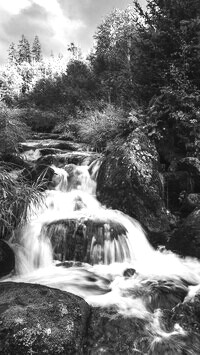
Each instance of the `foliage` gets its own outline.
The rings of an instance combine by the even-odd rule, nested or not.
[[[102,96],[107,102],[117,104],[123,107],[130,107],[132,103],[134,87],[132,69],[133,39],[135,35],[135,25],[133,9],[130,7],[125,10],[115,10],[108,16],[105,19],[97,29],[95,36],[96,44],[95,52],[90,57],[92,67],[102,87],[101,92]]]
[[[21,118],[21,110],[17,109],[13,109],[13,110],[8,108],[3,104],[1,104],[0,109],[0,153],[3,154],[9,153],[16,152],[18,148],[17,148],[19,141],[23,141],[27,138],[30,133],[30,131],[26,125]]]
[[[92,73],[88,65],[82,61],[76,60],[70,61],[65,69],[65,71],[57,75],[47,76],[38,81],[29,97],[36,106],[40,107],[51,108],[56,105],[63,105],[68,108],[68,114],[75,114],[78,108],[83,110],[87,107],[86,102],[91,101],[95,99],[96,87],[96,83]]]
[[[160,95],[160,88],[167,86],[171,86],[171,77],[170,72],[172,66],[175,66],[179,72],[184,72],[184,75],[197,86],[199,85],[200,74],[199,59],[200,53],[199,38],[200,22],[199,18],[200,10],[200,3],[195,0],[171,0],[167,1],[159,0],[147,0],[147,10],[143,11],[138,1],[134,1],[137,17],[136,27],[137,31],[136,41],[137,51],[135,57],[135,64],[133,68],[135,83],[138,89],[138,100],[147,105],[153,96]]]
[[[41,132],[50,132],[54,127],[61,119],[59,113],[54,110],[42,110],[38,108],[30,107],[31,108],[26,108],[22,110],[21,111],[21,115],[23,119],[27,126],[31,128],[31,130]]]
[[[98,110],[92,110],[88,112],[82,116],[77,123],[80,140],[91,145],[96,151],[101,151],[105,150],[108,145],[114,140],[121,136],[125,136],[129,133],[133,126],[130,126],[130,122],[125,115],[124,110],[120,109],[108,104],[102,111]]]
[[[39,39],[40,38],[36,35],[33,42],[31,53],[32,56],[32,60],[36,62],[40,62],[42,59],[42,54],[41,45]]]
[[[177,148],[185,153],[189,150],[191,154],[198,154],[200,149],[200,112],[199,108],[200,100],[200,90],[193,86],[189,80],[187,79],[173,66],[171,69],[171,85],[161,88],[161,94],[152,99],[148,109],[149,121],[149,133],[155,140],[158,144],[167,142],[173,147]]]
[[[31,61],[31,54],[29,41],[27,39],[23,34],[21,38],[21,39],[18,44],[17,59],[17,63],[20,64],[24,62],[26,62],[30,63]]]
[[[1,162],[0,169],[0,238],[4,238],[9,237],[14,229],[22,225],[27,221],[28,213],[28,207],[31,204],[36,205],[42,201],[42,186],[41,182],[37,182],[31,185],[25,180],[21,177],[15,178],[12,174],[7,171],[8,166],[2,163]]]

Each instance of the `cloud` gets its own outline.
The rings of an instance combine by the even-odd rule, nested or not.
[[[116,7],[123,8],[127,7],[133,0],[43,0],[0,0],[0,62],[5,62],[7,55],[7,50],[11,42],[18,43],[23,33],[31,44],[36,34],[38,35],[41,43],[44,56],[49,56],[52,49],[55,54],[61,53],[65,54],[68,44],[74,42],[82,48],[86,54],[92,46],[93,38],[96,28],[102,21],[102,19]],[[146,0],[139,0],[143,2]]]
[[[1,0],[0,3],[0,11],[6,12],[7,13],[11,15],[15,15],[21,12],[21,10],[29,6],[30,6],[30,0],[15,0],[17,1],[9,0],[5,0],[7,1]]]

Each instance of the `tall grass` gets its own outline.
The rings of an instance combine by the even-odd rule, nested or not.
[[[1,103],[0,104],[0,152],[1,154],[5,154],[9,153],[16,152],[18,147],[18,143],[25,140],[29,135],[30,134],[30,130],[24,122],[21,116],[22,112],[18,109],[12,109],[8,108],[5,104]]]
[[[97,151],[101,151],[105,150],[107,146],[119,137],[125,135],[129,129],[128,120],[123,110],[122,110],[111,105],[107,105],[103,110],[91,110],[85,114],[79,119],[77,123],[80,140],[90,145]]]
[[[22,225],[26,222],[28,217],[27,213],[28,211],[28,207],[30,204],[37,205],[42,202],[43,197],[42,188],[43,183],[38,181],[35,183],[31,184],[22,177],[17,178],[7,171],[7,167],[5,165],[1,165],[0,168],[0,239],[8,239],[11,235],[13,230]]]

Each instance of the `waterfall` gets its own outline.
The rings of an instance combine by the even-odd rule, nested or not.
[[[108,264],[116,262],[130,262],[135,263],[140,261],[144,255],[148,260],[154,252],[138,222],[119,211],[107,209],[98,202],[96,198],[96,179],[100,162],[96,161],[90,166],[76,166],[72,164],[67,165],[63,168],[51,166],[55,173],[52,180],[52,190],[46,191],[42,206],[29,206],[29,219],[30,223],[24,229],[20,235],[19,244],[23,247],[20,251],[20,256],[17,260],[18,274],[24,274],[24,265],[26,264],[25,270],[33,270],[50,265],[53,260],[65,261],[71,259],[77,261],[83,261],[90,264]],[[24,253],[24,259],[23,266],[21,260]]]
[[[197,260],[190,258],[183,259],[171,252],[155,250],[149,243],[143,230],[138,222],[120,211],[108,209],[96,200],[96,180],[101,162],[97,160],[89,166],[77,166],[71,163],[61,168],[53,166],[54,174],[51,185],[51,189],[45,191],[42,203],[36,207],[29,205],[29,223],[18,234],[13,245],[16,257],[16,272],[8,279],[17,282],[23,282],[38,283],[74,293],[82,297],[91,305],[105,307],[114,306],[122,316],[143,319],[148,322],[149,331],[152,335],[152,350],[162,338],[163,343],[183,333],[183,329],[179,326],[170,333],[163,329],[161,313],[156,310],[168,304],[174,307],[176,298],[175,293],[184,298],[186,294],[190,295],[199,290],[200,276],[200,264]],[[168,291],[162,294],[163,289]]]

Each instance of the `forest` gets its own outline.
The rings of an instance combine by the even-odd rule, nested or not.
[[[115,10],[104,19],[94,34],[95,46],[86,60],[82,59],[81,50],[73,43],[66,45],[66,55],[53,56],[53,51],[49,59],[43,57],[42,48],[37,34],[31,46],[24,33],[18,43],[11,43],[8,52],[7,63],[0,67],[0,132],[1,178],[1,188],[0,207],[5,214],[4,221],[10,225],[7,207],[7,202],[12,207],[8,210],[13,211],[13,195],[9,190],[10,182],[15,193],[18,188],[5,178],[7,154],[18,154],[18,142],[30,137],[35,132],[57,132],[72,140],[88,143],[96,152],[106,152],[114,140],[125,139],[130,132],[139,128],[154,142],[159,153],[161,163],[168,166],[175,156],[186,156],[189,150],[191,156],[197,157],[200,148],[200,5],[199,0],[149,0],[144,11],[137,1],[133,1],[133,5],[124,10]],[[22,188],[19,183],[19,190],[23,189],[25,195],[30,198],[30,185],[25,190],[23,181]],[[5,203],[4,196],[10,196]],[[33,197],[36,191],[33,187]]]

